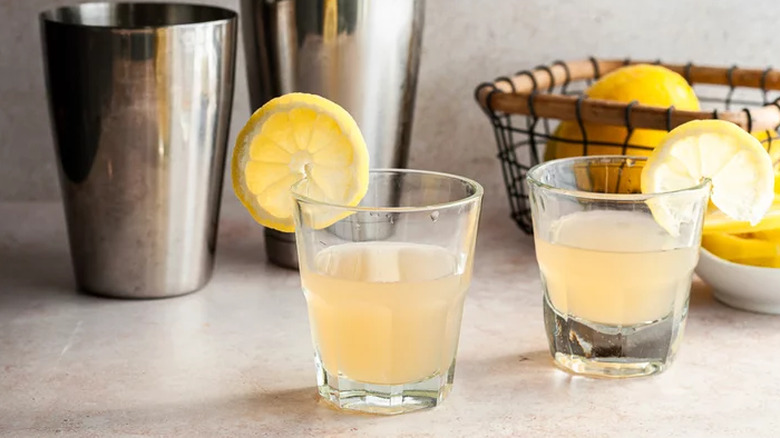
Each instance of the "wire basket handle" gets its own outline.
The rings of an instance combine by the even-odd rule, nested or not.
[[[578,97],[564,94],[547,94],[543,92],[556,86],[566,86],[571,81],[596,78],[625,65],[645,63],[658,65],[658,61],[604,60],[591,58],[567,63],[558,61],[547,67],[522,72],[510,78],[505,77],[477,89],[476,96],[479,103],[487,112],[496,113],[531,115],[531,109],[537,117],[565,120],[580,120],[584,122],[625,126],[629,115],[628,125],[633,128],[668,130],[686,122],[699,119],[719,119],[732,122],[747,130],[772,130],[780,126],[780,106],[775,102],[759,108],[734,111],[688,111],[587,98],[578,103]],[[725,85],[732,88],[741,87],[763,90],[780,90],[780,70],[768,69],[744,69],[736,67],[724,68],[692,65],[659,64],[682,75],[690,83]]]

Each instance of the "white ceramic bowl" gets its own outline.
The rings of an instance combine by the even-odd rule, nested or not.
[[[727,305],[744,310],[763,313],[780,314],[780,268],[757,267],[738,264],[719,258],[702,247],[699,262],[696,268],[697,275],[712,287],[715,298]]]

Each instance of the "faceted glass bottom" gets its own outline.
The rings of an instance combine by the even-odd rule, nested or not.
[[[550,350],[556,365],[574,374],[598,377],[621,378],[646,376],[660,373],[671,365],[682,338],[687,314],[687,301],[679,313],[672,311],[666,316],[658,320],[636,325],[606,325],[582,320],[570,315],[563,315],[554,308],[545,293],[544,304],[544,317]]]
[[[394,415],[418,410],[431,408],[441,404],[450,393],[454,377],[455,360],[446,372],[415,382],[396,385],[382,385],[366,383],[355,381],[342,376],[331,374],[325,369],[319,357],[315,357],[319,395],[327,402],[339,409],[373,414],[388,415]]]

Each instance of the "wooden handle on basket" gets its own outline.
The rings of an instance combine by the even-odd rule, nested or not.
[[[556,86],[560,86],[572,81],[597,78],[624,65],[654,62],[591,59],[564,63],[558,62],[550,66],[519,73],[513,77],[497,79],[490,87],[480,87],[476,97],[483,108],[504,113],[530,115],[534,114],[539,117],[566,120],[577,120],[578,105],[581,120],[585,122],[625,126],[627,118],[632,128],[667,130],[692,120],[716,118],[711,111],[686,111],[586,98],[581,100],[579,96],[542,93]],[[689,82],[752,88],[767,90],[780,90],[780,70],[768,70],[711,67],[690,65],[659,64],[684,76]],[[717,112],[717,118],[732,122],[747,130],[773,130],[780,125],[780,108],[774,104],[748,110]]]

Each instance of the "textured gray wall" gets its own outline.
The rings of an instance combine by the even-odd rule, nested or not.
[[[663,0],[640,2],[616,0],[428,0],[424,44],[411,155],[411,166],[457,173],[476,178],[486,185],[488,206],[504,209],[506,204],[490,126],[472,99],[473,89],[479,82],[559,58],[570,59],[589,55],[656,59],[683,62],[690,60],[710,64],[754,66],[780,65],[776,27],[780,21],[780,10],[775,0],[740,1],[736,0],[705,1]],[[4,0],[0,5],[0,200],[51,200],[59,197],[42,73],[37,16],[38,11],[74,2],[55,0]],[[240,56],[233,121],[233,135],[249,115],[243,60]],[[207,3],[215,3],[238,10],[238,0],[215,0]]]

